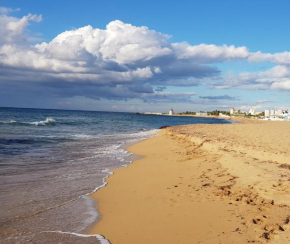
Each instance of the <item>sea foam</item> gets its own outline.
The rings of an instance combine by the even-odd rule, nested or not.
[[[4,124],[19,125],[24,125],[29,126],[27,125],[40,126],[51,125],[55,125],[56,121],[52,118],[47,118],[43,121],[28,122],[14,121],[16,120],[6,121],[0,121],[0,124]]]
[[[55,124],[55,120],[52,118],[47,118],[47,119],[43,121],[33,122],[29,123],[32,125],[38,126],[53,125]]]

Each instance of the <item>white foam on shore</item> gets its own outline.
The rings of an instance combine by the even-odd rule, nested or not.
[[[102,172],[106,172],[108,174],[101,180],[103,181],[102,185],[96,187],[93,191],[86,194],[83,196],[87,196],[93,193],[94,193],[101,188],[106,186],[107,184],[106,180],[109,176],[113,174],[113,172],[111,172],[107,169],[103,170],[102,171]]]
[[[97,234],[93,235],[83,234],[76,233],[74,232],[70,232],[54,231],[45,231],[43,232],[51,233],[55,233],[64,234],[73,235],[79,237],[87,238],[94,237],[99,241],[100,241],[101,244],[112,244],[108,241],[110,240],[105,239],[105,237],[101,235]]]
[[[150,130],[152,131],[140,132],[135,134],[130,134],[132,138],[132,135],[136,135],[137,134],[139,137],[126,141],[127,144],[132,143],[136,143],[134,142],[140,141],[144,139],[149,138],[155,135],[156,132],[160,130]],[[107,174],[102,180],[102,184],[101,185],[96,187],[93,191],[86,194],[83,196],[87,196],[93,193],[94,193],[101,188],[106,186],[107,184],[106,180],[109,176],[113,174],[114,173],[108,170],[110,169],[104,169],[100,172],[103,172]],[[115,152],[118,148],[123,154],[123,158],[115,158],[121,161],[124,161],[124,157],[127,157],[132,155],[133,154],[123,149],[119,149],[124,145],[120,145],[116,146],[111,146]],[[128,164],[123,164],[122,167],[126,167],[134,161],[128,161]],[[112,153],[111,149],[110,151],[109,149],[109,153]]]
[[[97,211],[95,201],[94,199],[88,196],[84,195],[80,198],[84,201],[86,208],[86,210],[83,214],[84,217],[85,215],[85,218],[83,222],[83,226],[82,227],[77,229],[76,231],[79,232],[86,230],[87,226],[89,226],[96,222],[99,216],[99,214]]]
[[[149,138],[155,135],[156,132],[160,130],[150,130],[152,131],[140,132],[139,132],[135,134],[130,134],[132,138],[132,135],[138,135],[138,137],[130,140],[126,141],[126,144],[133,143],[137,143],[135,142],[140,141],[143,139]],[[103,169],[105,170],[100,171],[108,174],[103,178],[103,182],[102,185],[96,187],[92,192],[85,194],[86,196],[91,194],[95,192],[101,188],[106,186],[107,184],[106,180],[109,176],[113,174],[114,173],[108,170],[110,169]],[[119,149],[124,145],[119,145],[115,146],[112,146],[114,151],[119,150],[117,149],[121,150],[123,158],[115,158],[121,161],[124,161],[124,157],[127,157],[132,155],[133,154],[123,149]],[[123,164],[122,167],[126,167],[134,161],[129,161],[128,164]],[[111,149],[110,151],[109,149],[109,153],[112,153]]]
[[[117,155],[118,155],[115,159],[122,162],[126,160],[124,158],[131,156],[134,153],[131,153],[122,148],[125,144],[132,144],[143,140],[154,136],[159,130],[151,130],[149,131],[144,131],[132,134],[122,134],[122,139],[125,139],[125,141],[118,145],[114,145],[109,147],[104,154],[108,155],[118,151]],[[104,169],[100,172],[106,173],[105,177],[102,180],[102,184],[98,186],[92,191],[79,197],[80,198],[85,198],[88,202],[88,197],[89,195],[94,193],[100,189],[101,188],[106,186],[107,184],[106,180],[109,176],[113,175],[113,171],[112,173],[109,168],[105,169]],[[92,215],[86,220],[87,225],[88,225],[96,221],[99,215],[99,214],[96,208],[92,209],[91,205],[87,207],[89,208],[90,206],[91,211],[87,211]],[[77,235],[81,237],[89,237],[96,236],[99,241],[103,244],[106,244],[111,243],[102,236],[103,235],[89,235],[79,234],[72,232],[62,232],[60,233],[72,234]],[[130,164],[134,162],[133,161],[129,161],[125,164],[121,165],[121,167],[126,167]],[[133,138],[131,139],[128,138]]]

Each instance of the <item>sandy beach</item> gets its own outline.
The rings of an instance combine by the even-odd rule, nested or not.
[[[107,179],[108,185],[90,196],[98,201],[98,210],[102,216],[100,222],[92,229],[91,234],[101,234],[113,244],[134,244],[189,243],[290,243],[290,237],[290,167],[290,124],[286,122],[247,121],[243,123],[216,125],[191,125],[172,127],[164,129],[156,136],[129,147],[128,150],[141,157],[126,168],[116,169],[113,175]]]

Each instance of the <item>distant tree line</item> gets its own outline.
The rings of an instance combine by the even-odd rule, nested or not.
[[[265,116],[265,112],[262,112],[258,114],[258,117],[264,117]]]
[[[178,113],[181,114],[192,115],[196,115],[196,112],[187,111],[185,112]]]
[[[218,110],[217,110],[210,112],[200,111],[200,113],[207,113],[209,115],[215,116],[219,116],[220,113],[227,115],[230,115],[230,112],[226,111]],[[196,112],[188,111],[184,112],[182,112],[178,114],[192,115],[196,115]]]
[[[215,110],[207,113],[210,115],[215,116],[219,116],[220,112],[221,113],[225,115],[229,115],[230,117],[230,112],[226,111],[219,110]]]
[[[251,115],[247,113],[243,112],[240,110],[239,110],[235,112],[234,116],[238,116],[253,117],[264,117],[266,113],[262,112],[257,115]],[[207,112],[208,116],[209,115],[214,116],[219,116],[220,113],[226,115],[231,116],[230,112],[229,111],[219,110],[213,110],[215,111]],[[196,115],[196,112],[191,111],[188,111],[179,113],[181,115]],[[202,111],[199,112],[202,113],[207,113],[203,111]]]

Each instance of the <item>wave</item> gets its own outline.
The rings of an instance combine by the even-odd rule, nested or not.
[[[0,124],[4,124],[17,125],[24,125],[29,126],[27,125],[38,126],[55,125],[56,121],[52,118],[45,118],[47,119],[43,121],[27,122],[21,122],[13,120],[12,120],[8,122],[4,121],[0,121]]]
[[[29,123],[32,125],[39,126],[49,125],[53,125],[55,124],[55,120],[52,118],[47,118],[47,119],[43,121],[33,122]]]

